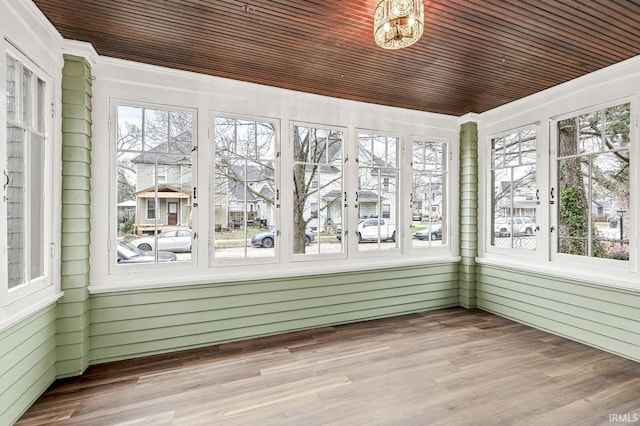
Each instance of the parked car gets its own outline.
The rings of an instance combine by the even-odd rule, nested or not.
[[[496,218],[494,224],[494,236],[503,237],[509,237],[513,233],[514,236],[527,235],[532,235],[535,228],[535,223],[533,219],[528,217],[515,217],[511,218]]]
[[[442,240],[442,235],[443,233],[441,224],[433,224],[425,229],[418,231],[413,234],[413,237],[420,240]]]
[[[421,213],[418,211],[414,211],[412,214],[412,220],[415,221],[422,221],[423,218]]]
[[[156,262],[156,253],[149,251],[144,251],[130,243],[120,239],[117,249],[117,264],[124,264],[151,263]],[[163,262],[176,261],[177,257],[175,253],[163,251],[157,251],[157,262]]]
[[[396,237],[396,232],[395,225],[391,224],[385,219],[372,218],[370,219],[365,219],[360,221],[358,225],[356,234],[359,242],[366,241],[377,241],[379,237],[381,240],[386,240],[395,241]]]
[[[253,245],[266,248],[270,248],[274,246],[275,240],[275,234],[273,228],[272,230],[254,235],[251,240]],[[305,232],[305,245],[309,245],[315,238],[314,234],[311,230],[307,229]]]
[[[157,237],[158,250],[174,252],[190,252],[192,247],[192,235],[191,230],[177,229],[179,230],[170,230],[160,233]],[[155,249],[155,245],[156,243],[154,237],[144,237],[132,241],[131,243],[138,248],[144,251],[151,251]]]

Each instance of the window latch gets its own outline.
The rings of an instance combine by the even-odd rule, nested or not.
[[[10,182],[10,180],[9,176],[6,171],[5,169],[3,172],[6,180],[3,186],[3,190],[4,192],[3,197],[5,202],[7,201],[7,197],[6,194],[7,188]]]

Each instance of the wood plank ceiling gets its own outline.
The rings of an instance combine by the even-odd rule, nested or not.
[[[396,51],[383,50],[375,44],[372,37],[373,13],[378,0],[56,0],[33,0],[65,38],[90,42],[101,55],[334,97],[425,111],[457,115],[473,112],[479,113],[640,54],[640,1],[611,0],[425,0],[425,33],[414,46]]]

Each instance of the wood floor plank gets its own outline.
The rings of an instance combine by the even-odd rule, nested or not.
[[[129,426],[152,425],[350,425],[491,425],[495,424],[550,425],[596,425],[609,423],[611,414],[634,416],[640,409],[640,364],[482,311],[456,308],[304,331],[143,358],[93,366],[81,377],[57,381],[25,414],[16,425],[106,425]]]

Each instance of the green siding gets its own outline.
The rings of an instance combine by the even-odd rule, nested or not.
[[[480,265],[478,273],[478,307],[485,310],[527,324],[640,362],[640,293],[584,283],[578,281],[498,267]]]
[[[89,294],[87,289],[89,282],[89,234],[91,227],[90,213],[91,195],[90,177],[91,151],[91,73],[90,66],[83,58],[65,55],[62,76],[62,161],[62,191],[61,286],[65,296],[58,303],[56,366],[58,378],[78,374],[84,371],[89,362]]]
[[[56,307],[52,305],[34,314],[0,333],[0,399],[0,425],[9,425],[14,423],[22,414],[46,389],[56,379],[56,355],[55,351],[56,343],[55,333],[56,327]]]
[[[91,362],[96,363],[286,332],[297,330],[449,307],[458,306],[457,264],[441,264],[426,266],[306,277],[205,285],[94,295],[91,299]]]
[[[476,292],[475,259],[478,253],[477,244],[478,221],[477,217],[478,195],[478,142],[477,123],[469,122],[461,125],[460,142],[460,198],[459,221],[460,230],[459,235],[461,266],[459,273],[459,301],[461,306],[468,308],[476,307]]]

